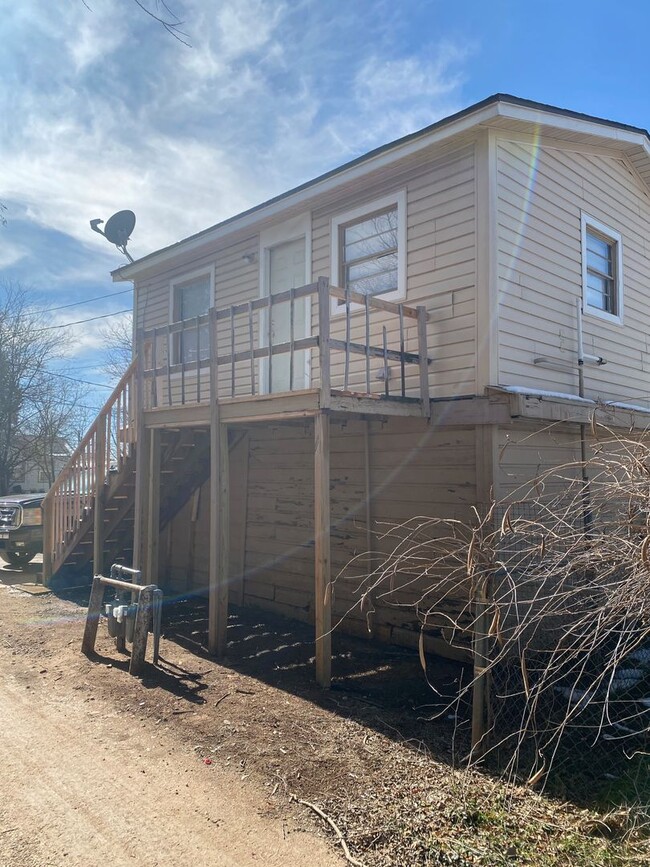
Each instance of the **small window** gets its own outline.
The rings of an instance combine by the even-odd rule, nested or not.
[[[388,300],[405,297],[405,192],[392,196],[346,213],[332,221],[332,282],[359,295],[379,296]],[[338,301],[338,308],[344,302]]]
[[[198,331],[193,321],[196,317],[209,313],[212,284],[212,273],[204,273],[172,284],[172,321],[177,322],[186,321],[186,328],[181,332],[174,335],[174,363],[187,363],[194,362],[199,358],[203,360],[209,358],[209,327],[207,323],[200,324]]]
[[[623,305],[622,288],[622,244],[620,234],[584,214],[582,214],[582,239],[583,305],[586,312],[617,322],[622,320]]]

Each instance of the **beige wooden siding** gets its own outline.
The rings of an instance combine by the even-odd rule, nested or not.
[[[583,319],[585,352],[606,357],[606,366],[585,368],[585,396],[648,404],[650,309],[648,301],[648,275],[650,271],[650,201],[647,189],[625,161],[611,156],[545,146],[537,147],[526,141],[500,140],[497,151],[498,203],[499,358],[499,384],[518,385],[577,394],[576,300],[582,295],[581,210],[622,235],[624,284],[624,323],[620,326],[586,314]],[[569,364],[562,370],[533,364],[534,357],[546,357]]]
[[[327,276],[336,285],[340,276],[332,273],[330,260],[332,219],[367,202],[406,189],[407,233],[406,303],[412,306],[425,305],[431,314],[428,330],[430,354],[434,361],[430,369],[431,394],[435,397],[475,393],[476,266],[475,217],[475,174],[474,143],[470,142],[430,157],[408,170],[384,175],[373,183],[359,183],[343,197],[314,210],[312,225],[312,264],[314,277]],[[387,327],[388,348],[399,349],[399,325],[396,316],[372,314],[371,335],[373,345],[382,346],[382,327]],[[351,340],[361,342],[365,341],[365,322],[363,310],[352,314]],[[351,388],[360,388],[365,382],[365,365],[353,357],[350,380]],[[332,358],[332,380],[334,388],[341,385],[344,357],[341,352]],[[412,320],[406,320],[406,349],[417,353],[416,326]],[[335,314],[332,321],[332,336],[342,339],[345,335],[345,316]],[[383,383],[376,378],[384,362],[375,358],[372,362],[372,391],[382,391]],[[408,394],[417,395],[417,367],[406,369]],[[394,362],[391,366],[391,391],[399,389],[399,368]],[[313,363],[314,377],[318,376],[317,364]]]
[[[313,484],[314,474],[314,443],[312,422],[249,428],[245,474],[241,455],[232,481],[231,572],[234,599],[312,623],[314,602]],[[476,496],[475,435],[472,429],[433,431],[419,420],[394,419],[369,423],[371,506],[371,546],[375,554],[375,564],[392,551],[396,541],[395,527],[415,518],[448,517],[469,520]],[[333,618],[343,631],[409,646],[418,642],[418,617],[412,604],[425,595],[429,605],[436,603],[444,591],[443,609],[455,614],[464,606],[466,589],[462,584],[452,587],[419,583],[398,575],[393,594],[386,585],[373,595],[373,616],[359,608],[359,588],[368,573],[365,460],[366,422],[351,420],[345,423],[333,422],[331,439],[332,573],[335,578]],[[176,593],[208,586],[208,497],[202,490],[198,512],[190,502],[176,518],[167,543],[170,589]],[[432,622],[431,637],[440,639],[443,623],[439,618]],[[243,564],[243,589],[239,580]]]

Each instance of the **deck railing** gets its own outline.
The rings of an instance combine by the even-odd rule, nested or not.
[[[44,536],[43,569],[45,583],[58,567],[71,539],[84,521],[89,520],[96,502],[111,474],[120,473],[125,463],[132,453],[136,434],[136,363],[133,362],[120,381],[43,500]]]
[[[210,401],[210,370],[216,370],[219,398],[235,398],[273,392],[292,392],[317,387],[362,395],[421,400],[428,412],[429,386],[426,324],[428,317],[425,307],[413,307],[333,287],[323,277],[315,283],[222,308],[212,308],[207,314],[138,333],[146,408],[193,404]]]

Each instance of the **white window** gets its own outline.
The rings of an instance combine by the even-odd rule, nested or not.
[[[393,300],[405,297],[406,281],[406,195],[404,190],[395,195],[372,202],[338,216],[332,223],[332,283],[359,295],[378,296],[387,300]],[[343,302],[338,302],[339,309]]]
[[[187,363],[194,362],[199,358],[203,360],[209,358],[209,324],[201,323],[197,331],[196,318],[209,312],[211,304],[213,280],[213,273],[210,271],[194,274],[173,283],[171,289],[171,322],[185,322],[185,327],[181,332],[174,335],[173,348],[173,363]]]
[[[622,322],[623,311],[622,243],[620,234],[585,214],[582,214],[582,266],[583,288],[583,308],[586,312],[614,322]]]

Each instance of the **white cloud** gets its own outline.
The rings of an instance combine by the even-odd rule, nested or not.
[[[56,11],[32,0],[25,0],[14,20],[23,53],[39,59],[24,80],[3,83],[0,64],[0,116],[4,105],[19,105],[0,167],[1,196],[21,204],[31,222],[66,234],[89,249],[88,266],[104,268],[108,258],[105,241],[91,232],[87,222],[126,207],[135,210],[138,222],[129,248],[138,256],[202,229],[360,153],[437,119],[445,111],[457,108],[465,52],[448,45],[415,53],[387,53],[385,33],[366,44],[357,37],[367,26],[363,11],[349,5],[335,17],[313,0],[292,4],[270,0],[223,0],[216,6],[192,0],[181,13],[194,48],[186,48],[141,14],[136,6],[116,13],[116,0],[93,0],[91,14],[81,5]],[[60,265],[67,279],[78,277],[85,268]],[[24,255],[19,243],[3,257]],[[26,8],[31,10],[34,26],[25,26]]]
[[[0,246],[0,268],[7,268],[17,263],[26,258],[28,254],[28,250],[24,245],[8,241],[0,235],[0,239],[2,243]],[[0,227],[0,232],[7,231]]]

